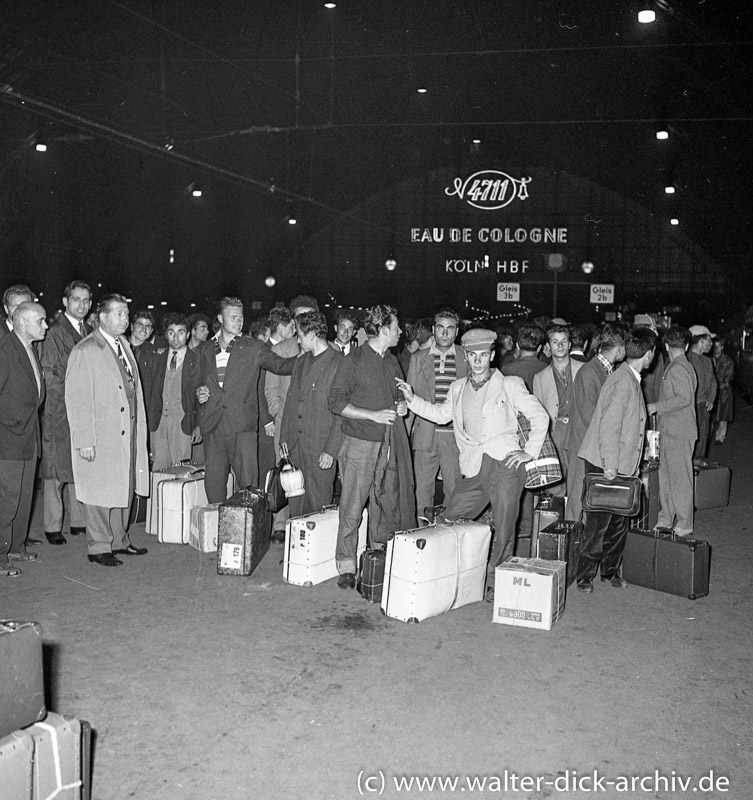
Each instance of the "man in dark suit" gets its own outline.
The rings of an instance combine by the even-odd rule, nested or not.
[[[466,376],[468,368],[465,353],[455,342],[459,327],[459,315],[453,309],[443,308],[435,314],[432,327],[433,341],[428,348],[418,350],[412,354],[408,369],[407,380],[417,396],[431,403],[440,403],[446,400],[450,384],[455,380]],[[439,426],[427,419],[410,415],[408,421],[414,455],[415,489],[418,516],[423,516],[427,507],[433,506],[436,477],[441,469],[445,505],[453,493],[456,483],[462,479],[459,464],[459,452],[454,434],[452,422]]]
[[[195,418],[196,392],[198,377],[198,356],[196,351],[188,349],[189,322],[183,314],[172,313],[165,316],[163,324],[169,347],[162,347],[145,345],[146,350],[142,354],[141,363],[147,421],[150,434],[150,448],[153,461],[152,470],[161,470],[191,458],[191,445],[200,443],[201,437]]]
[[[343,357],[327,344],[327,321],[323,314],[314,311],[301,313],[296,318],[298,337],[303,353],[296,361],[287,395],[280,433],[280,442],[287,444],[292,462],[303,472],[306,494],[289,498],[290,516],[296,516],[320,510],[324,506],[332,503],[335,471],[334,465],[342,440],[340,417],[330,412],[328,405],[329,392]]]
[[[339,311],[336,316],[334,325],[335,333],[335,339],[329,343],[331,347],[339,352],[343,355],[347,355],[354,348],[358,346],[358,342],[355,338],[360,325],[358,318],[353,313],[346,311]]]
[[[641,388],[641,373],[650,365],[655,353],[656,335],[648,328],[638,328],[628,335],[625,344],[626,361],[606,379],[600,393],[593,416],[578,454],[585,463],[585,472],[602,474],[609,482],[619,476],[632,477],[637,475],[643,450],[647,411]],[[605,511],[588,511],[583,529],[584,545],[576,570],[577,589],[581,592],[592,593],[595,575],[600,569],[602,582],[607,582],[616,588],[626,588],[629,584],[621,577],[620,570],[628,527],[628,518]]]
[[[35,295],[28,286],[19,284],[8,287],[3,294],[3,306],[5,315],[5,319],[0,324],[0,336],[3,336],[13,330],[12,319],[12,315],[15,309],[20,303],[30,301],[35,301]]]
[[[217,335],[199,348],[199,384],[196,394],[199,403],[198,419],[204,442],[205,458],[205,484],[208,503],[218,503],[226,499],[226,482],[231,466],[240,486],[258,485],[257,449],[259,413],[257,391],[260,370],[265,369],[276,374],[291,375],[296,358],[281,358],[256,339],[242,336],[244,318],[242,301],[238,298],[224,297],[219,302],[219,315],[220,328]]]
[[[126,298],[118,294],[108,294],[100,300],[97,311],[99,322],[98,329],[74,346],[69,357],[65,383],[65,399],[71,434],[72,461],[77,497],[83,503],[87,530],[88,560],[101,566],[116,567],[123,563],[116,555],[146,555],[147,549],[132,545],[127,532],[128,515],[134,492],[145,497],[149,492],[147,430],[142,385],[135,358],[124,334],[128,327],[129,315]]]
[[[26,552],[26,547],[37,458],[41,448],[39,413],[45,394],[43,371],[31,343],[44,339],[47,328],[45,309],[37,303],[26,301],[15,307],[12,316],[13,330],[0,339],[0,577],[15,577],[22,573],[10,563],[39,560],[37,554]]]
[[[46,385],[46,396],[42,424],[42,452],[41,475],[43,479],[44,503],[44,531],[49,544],[60,545],[67,543],[62,531],[64,514],[63,495],[66,484],[68,489],[70,524],[71,535],[78,535],[86,532],[83,506],[76,497],[71,458],[70,431],[65,403],[65,376],[70,352],[75,345],[91,332],[84,321],[91,305],[91,289],[84,281],[72,281],[65,287],[63,301],[65,311],[52,323],[45,339],[40,345],[38,350]]]

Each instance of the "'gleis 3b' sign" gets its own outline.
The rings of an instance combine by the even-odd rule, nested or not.
[[[473,174],[464,180],[458,177],[454,179],[453,186],[445,188],[445,194],[450,197],[456,196],[465,201],[470,205],[481,210],[496,210],[506,207],[517,198],[522,201],[528,198],[527,187],[531,180],[530,176],[517,179],[506,173],[496,170],[483,170]]]

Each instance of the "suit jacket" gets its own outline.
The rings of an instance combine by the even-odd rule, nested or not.
[[[231,432],[258,432],[259,413],[257,389],[261,370],[265,369],[276,374],[291,375],[295,359],[282,358],[256,339],[248,336],[240,336],[234,341],[226,369],[223,388],[218,383],[215,355],[215,339],[211,339],[199,346],[199,386],[204,385],[209,388],[210,396],[206,403],[198,405],[197,414],[202,435],[206,437],[214,431],[222,420]]]
[[[524,414],[531,423],[531,432],[524,450],[535,458],[539,456],[549,424],[547,413],[536,398],[529,393],[522,378],[512,376],[507,378],[495,369],[489,383],[482,410],[484,426],[483,441],[477,442],[466,433],[462,403],[462,393],[469,378],[465,377],[452,382],[448,395],[448,400],[440,404],[432,404],[416,395],[409,405],[410,409],[418,415],[442,425],[453,420],[455,438],[459,449],[459,462],[461,473],[466,477],[472,477],[479,472],[484,452],[496,460],[502,460],[511,452],[519,450],[517,412]]]
[[[142,386],[136,360],[125,337],[120,336],[120,344],[131,367],[134,385],[135,425],[133,429],[124,371],[117,356],[101,331],[97,330],[76,345],[70,353],[65,380],[65,397],[71,435],[72,460],[77,499],[83,503],[111,508],[126,508],[131,502],[131,487],[138,495],[149,496],[149,474],[146,419]],[[80,458],[77,449],[95,447],[95,459],[90,462]],[[132,449],[135,456],[135,484],[131,482],[131,467]]]
[[[697,383],[696,373],[684,354],[667,364],[664,370],[658,400],[656,404],[658,429],[662,436],[694,442],[697,438],[697,428],[695,395]]]
[[[639,381],[627,363],[624,363],[605,380],[593,416],[578,454],[579,457],[605,470],[616,469],[619,475],[632,476],[637,474],[643,450],[647,413]]]
[[[436,402],[435,385],[434,356],[429,349],[419,350],[412,354],[408,367],[407,381],[418,396],[432,403]],[[412,449],[419,451],[432,452],[435,446],[436,424],[421,417],[416,418],[411,414],[407,421],[411,432]],[[457,379],[466,377],[468,370],[468,365],[462,348],[454,344]]]
[[[25,347],[19,338],[11,331],[0,339],[0,457],[4,460],[22,461],[34,459],[39,453],[41,445],[39,417],[39,410],[44,400],[45,390],[42,369],[35,354],[32,349],[32,356],[36,359],[42,384],[39,392],[33,368]]]
[[[291,452],[298,446],[308,454],[316,455],[327,453],[336,459],[342,442],[341,417],[331,413],[328,407],[329,392],[342,359],[342,353],[329,348],[315,358],[311,353],[305,353],[296,360],[287,396],[280,434],[280,442],[287,444]]]
[[[542,404],[547,411],[553,424],[558,414],[559,406],[559,397],[555,378],[553,370],[556,368],[551,364],[543,370],[535,374],[533,380],[533,393]],[[570,359],[571,374],[573,381],[584,363]]]
[[[70,432],[65,401],[65,379],[69,355],[75,345],[83,339],[79,330],[72,325],[65,314],[61,314],[51,325],[44,340],[38,344],[39,357],[43,369],[46,388],[46,398],[42,420],[42,453],[41,474],[44,479],[56,479],[63,482],[73,482],[73,474],[71,457]],[[91,330],[84,322],[85,335],[89,334]]]
[[[580,368],[573,382],[573,394],[571,402],[571,414],[564,440],[564,449],[570,453],[577,454],[580,448],[592,418],[602,387],[608,376],[607,371],[598,357],[595,356]]]
[[[149,431],[153,432],[158,429],[163,411],[163,388],[165,376],[171,355],[169,346],[152,345],[147,349],[142,345],[141,360],[141,375],[143,383],[146,413]],[[181,422],[181,430],[190,437],[196,425],[196,414],[195,409],[197,402],[195,393],[198,386],[198,357],[197,352],[187,349],[182,365],[181,382],[181,397],[184,416]]]
[[[284,373],[276,374],[272,373],[265,376],[265,382],[264,391],[269,412],[277,425],[281,425],[288,390],[290,383],[290,373]],[[301,351],[296,337],[281,341],[271,346],[271,351],[282,358],[290,358],[299,356]]]

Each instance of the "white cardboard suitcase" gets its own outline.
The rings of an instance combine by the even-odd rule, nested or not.
[[[153,471],[150,478],[150,493],[147,499],[146,521],[145,526],[146,533],[157,535],[159,518],[159,486],[163,481],[172,480],[181,477],[188,477],[198,472],[203,474],[203,468],[189,465],[178,465],[165,470]]]
[[[0,796],[20,800],[32,800],[32,769],[34,750],[34,741],[27,731],[18,730],[0,739]]]
[[[221,504],[217,503],[191,509],[190,516],[190,523],[188,544],[204,553],[217,552],[218,546],[219,509]]]
[[[394,533],[387,544],[385,572],[381,609],[389,617],[408,622],[416,622],[483,599],[491,535],[490,526],[478,522],[460,521],[455,523],[433,524],[424,528]]]
[[[188,544],[189,538],[192,508],[206,506],[207,502],[203,474],[161,482],[158,487],[159,509],[159,517],[157,529],[158,541],[162,543]]]
[[[82,788],[84,784],[82,765],[82,734],[80,721],[75,718],[67,718],[55,713],[49,713],[44,721],[33,725],[25,729],[34,741],[33,778],[33,800],[46,800],[53,797],[57,800],[79,800],[82,796]]]
[[[326,507],[322,511],[287,519],[286,524],[286,532],[283,565],[283,579],[288,583],[309,587],[338,576],[335,557],[339,519],[338,507]],[[368,517],[364,509],[358,535],[357,560],[366,548]]]

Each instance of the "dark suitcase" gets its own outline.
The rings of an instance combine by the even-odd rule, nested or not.
[[[695,509],[700,510],[725,506],[729,504],[730,482],[731,473],[728,467],[713,463],[709,463],[706,467],[694,467],[695,481]]]
[[[541,531],[538,536],[535,557],[540,559],[565,562],[567,566],[566,581],[568,586],[574,581],[578,563],[583,548],[583,524],[571,521],[553,523]]]
[[[42,630],[38,623],[5,620],[0,622],[0,739],[14,731],[44,719],[47,713],[45,704],[43,675]]]
[[[658,466],[653,466],[642,467],[639,474],[643,486],[641,496],[641,506],[639,514],[630,520],[629,527],[650,530],[655,527],[658,519],[660,505],[659,498]]]
[[[545,492],[541,494],[538,498],[534,509],[529,552],[531,558],[537,557],[537,541],[541,532],[551,525],[564,521],[565,513],[565,499]]]
[[[223,575],[250,576],[269,548],[271,539],[272,514],[267,509],[264,490],[251,487],[237,492],[221,505],[219,512],[217,573]]]
[[[386,557],[386,549],[369,549],[362,553],[360,561],[359,579],[356,587],[359,593],[367,600],[372,603],[381,603],[384,580]]]
[[[622,575],[628,583],[693,599],[706,596],[709,590],[710,547],[706,541],[676,536],[670,532],[629,529],[623,556]]]

